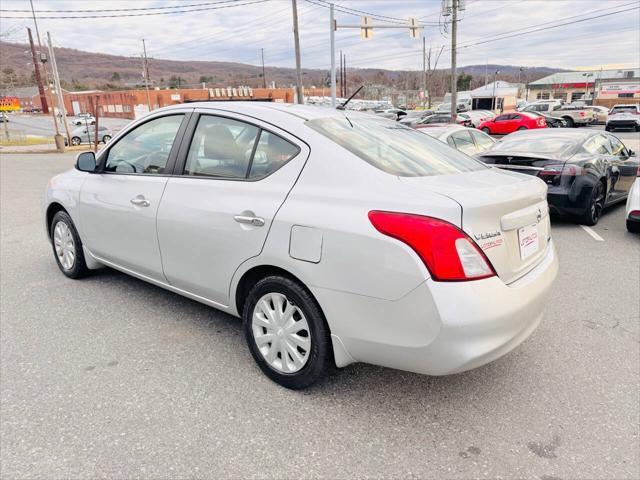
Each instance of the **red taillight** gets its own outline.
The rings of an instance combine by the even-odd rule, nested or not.
[[[586,172],[584,168],[580,166],[570,164],[566,165],[559,164],[557,165],[549,165],[545,166],[543,170],[539,174],[540,177],[561,175],[566,176],[579,176],[585,174]]]
[[[453,224],[436,218],[412,214],[382,211],[370,211],[368,216],[372,224],[379,232],[405,243],[415,251],[424,263],[435,281],[461,281],[482,279],[496,275],[494,270],[487,258],[471,238]]]
[[[585,112],[584,111],[580,111],[579,114],[582,118],[583,117],[585,116]]]

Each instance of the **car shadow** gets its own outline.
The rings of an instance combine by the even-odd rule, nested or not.
[[[410,398],[416,403],[409,408],[413,409],[427,398],[431,404],[441,401],[448,404],[459,400],[466,403],[470,390],[481,396],[485,389],[491,390],[496,388],[495,384],[517,382],[522,372],[513,368],[513,360],[518,356],[515,351],[502,358],[480,368],[458,374],[439,377],[429,376],[366,364],[357,363],[334,371],[306,390],[291,393],[295,395],[308,395],[320,398],[328,395],[350,402],[378,391],[386,401],[406,403]],[[266,382],[276,388],[282,388],[273,383],[259,370],[246,346],[241,322],[239,318],[107,267],[93,272],[85,281],[99,284],[100,289],[115,290],[114,294],[127,294],[151,303],[157,312],[166,309],[167,318],[190,323],[198,329],[207,332],[218,341],[228,343],[223,350],[236,350],[240,345],[245,352],[236,359],[238,369],[245,369],[256,382]],[[203,375],[207,375],[217,366],[213,364],[203,366]],[[176,311],[181,312],[177,318]]]

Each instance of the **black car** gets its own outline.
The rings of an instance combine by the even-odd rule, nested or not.
[[[561,118],[558,118],[538,112],[530,111],[531,114],[544,118],[548,128],[567,128],[567,121]]]
[[[639,162],[635,152],[628,149],[616,136],[603,132],[567,129],[560,130],[536,129],[515,132],[507,136],[477,158],[488,164],[520,173],[537,176],[547,184],[549,208],[552,214],[571,216],[586,225],[596,225],[604,207],[625,200],[638,172]]]

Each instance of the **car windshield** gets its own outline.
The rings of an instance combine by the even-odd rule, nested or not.
[[[636,107],[634,106],[614,106],[611,111],[612,114],[617,113],[636,113]]]
[[[520,135],[516,134],[505,137],[493,147],[493,151],[502,151],[528,153],[548,154],[552,153],[565,155],[568,154],[576,149],[576,143],[574,139],[559,136],[545,135]]]
[[[328,138],[375,167],[389,174],[408,177],[430,176],[475,171],[487,168],[484,164],[450,148],[445,144],[422,133],[394,122],[356,118],[323,118],[306,121],[306,125]]]

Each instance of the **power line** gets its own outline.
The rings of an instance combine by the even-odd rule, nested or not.
[[[218,0],[209,2],[194,4],[166,6],[131,8],[109,9],[63,10],[64,9],[56,10],[35,10],[36,13],[88,13],[111,12],[143,11],[156,10],[174,9],[196,7],[212,5],[216,4],[233,2],[239,0]],[[22,12],[31,12],[31,10],[19,9],[0,9],[0,11],[21,13]]]
[[[268,2],[270,0],[260,0],[246,1],[239,4],[240,0],[223,0],[214,6],[205,7],[186,10],[178,10],[155,12],[153,12],[106,15],[89,15],[67,16],[39,16],[40,19],[48,19],[52,20],[57,19],[81,19],[104,18],[112,18],[133,17],[159,15],[167,15],[183,13],[187,13],[205,11],[216,10],[234,7]],[[31,17],[21,16],[7,16],[3,15],[2,18],[13,19],[26,19]],[[221,5],[221,3],[232,3],[228,5]]]
[[[396,17],[387,16],[350,8],[342,5],[334,4],[334,9],[337,11],[354,16],[360,17],[362,15],[366,15],[371,17],[377,20],[390,23],[403,24],[403,25],[407,23],[407,20]],[[331,3],[324,0],[304,0],[309,3],[327,8],[330,8]]]

